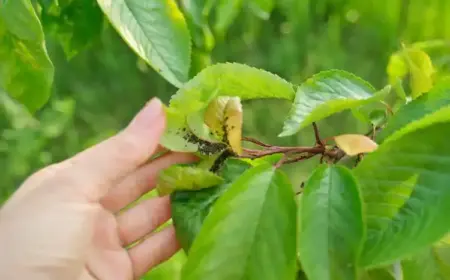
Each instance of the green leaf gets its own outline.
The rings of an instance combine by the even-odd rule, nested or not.
[[[271,13],[275,5],[275,0],[250,0],[249,3],[250,8],[254,11],[255,14],[261,18],[266,20],[269,19]]]
[[[257,166],[262,164],[266,164],[268,163],[273,165],[280,161],[283,157],[285,155],[281,153],[277,153],[277,154],[270,155],[254,159],[250,159],[246,158],[247,159],[241,159],[253,166]]]
[[[216,0],[218,1],[217,5],[215,9],[216,18],[214,24],[214,31],[222,36],[223,36],[239,14],[242,8],[243,0]]]
[[[306,183],[302,199],[300,215],[299,249],[299,254],[303,269],[308,277],[308,279],[335,280],[343,279],[347,280],[356,279],[356,262],[361,249],[364,233],[364,227],[362,215],[362,205],[358,186],[352,174],[347,168],[340,166],[332,166],[322,165],[316,169]]]
[[[187,22],[194,42],[194,46],[204,51],[209,52],[214,48],[215,43],[215,39],[210,29],[208,19],[213,6],[216,0],[182,0],[181,3],[183,7],[183,10],[187,16]]]
[[[51,86],[53,82],[54,67],[46,51],[43,31],[39,20],[29,0],[12,0],[0,2],[0,86],[11,96],[23,104],[32,112],[42,107],[47,101],[50,95]]]
[[[403,279],[406,280],[450,280],[450,264],[449,259],[445,259],[445,254],[450,254],[450,248],[435,248],[431,247],[424,250],[412,257],[407,258],[402,261]]]
[[[70,59],[90,45],[96,39],[100,37],[103,26],[103,13],[95,0],[79,0],[75,1],[65,1],[68,3],[59,3],[59,6],[55,5],[44,5],[41,14],[42,23],[46,32],[52,34],[60,43],[67,57]]]
[[[210,2],[210,0],[183,0],[181,1],[183,8],[183,9],[186,13],[191,18],[194,23],[200,27],[204,26],[207,22],[207,16],[208,16],[211,5],[206,6],[206,2]]]
[[[220,96],[237,97],[241,99],[270,98],[278,98],[292,100],[294,96],[294,91],[291,84],[275,75],[268,72],[245,65],[232,63],[225,63],[211,66],[205,69],[194,78],[184,85],[172,98],[170,102],[170,106],[167,110],[168,114],[168,123],[165,135],[163,136],[162,145],[174,151],[190,151],[205,150],[198,147],[196,143],[199,137],[203,140],[200,145],[210,148],[207,142],[214,142],[214,139],[210,135],[211,132],[205,124],[205,114],[210,103]],[[214,152],[223,150],[225,144],[220,142],[224,139],[216,138],[217,144],[212,144],[222,149],[212,148]],[[189,145],[182,142],[187,139],[196,145]],[[238,152],[239,148],[234,140],[234,148]],[[215,130],[214,124],[211,129]],[[228,127],[236,126],[232,124]],[[234,132],[240,132],[235,129]]]
[[[171,196],[171,209],[173,222],[176,230],[177,237],[185,251],[188,252],[192,244],[199,232],[202,226],[204,220],[209,213],[211,208],[219,197],[226,191],[232,182],[246,170],[251,167],[249,164],[237,159],[228,159],[220,173],[220,174],[225,180],[222,184],[209,188],[196,191],[175,191]]]
[[[450,80],[437,85],[428,94],[420,96],[420,97],[401,107],[395,115],[391,117],[385,128],[377,135],[377,142],[381,143],[398,130],[415,121],[420,119],[429,114],[449,105],[450,105]]]
[[[159,0],[151,1],[129,0],[97,0],[103,11],[122,37],[135,52],[145,61],[150,65],[168,81],[177,87],[181,87],[188,79],[191,53],[191,47],[189,31],[182,13],[178,8],[175,0]]]
[[[417,252],[442,238],[450,229],[450,225],[447,221],[450,210],[450,191],[448,187],[450,163],[450,147],[446,138],[441,136],[450,133],[450,107],[442,109],[419,120],[398,131],[381,144],[375,152],[368,154],[359,166],[353,171],[361,185],[366,210],[368,233],[361,259],[361,266],[370,267],[391,263],[407,255]]]
[[[375,269],[361,272],[360,278],[357,279],[361,280],[396,280],[395,276],[393,274],[389,269],[383,268],[379,268]],[[402,280],[406,280],[408,279],[404,279]]]
[[[160,196],[168,195],[174,191],[179,190],[195,190],[207,188],[214,186],[223,182],[223,179],[219,176],[207,170],[194,167],[180,166],[174,165],[160,172],[158,179],[158,183],[156,188]]]
[[[242,64],[232,63],[219,63],[206,68],[187,83],[172,96],[170,103],[170,107],[185,115],[195,113],[207,107],[212,100],[219,96],[232,96],[239,97],[243,100],[262,98],[277,98],[291,100],[294,98],[294,94],[293,86],[288,82],[272,73]]]
[[[347,72],[339,70],[323,71],[314,76],[298,87],[294,103],[290,111],[288,119],[285,121],[282,133],[278,136],[282,137],[293,135],[301,129],[333,114],[347,109],[351,109],[375,101],[380,100],[387,92],[383,90],[375,94],[374,88],[369,84],[363,80]]]
[[[199,147],[199,143],[189,139],[193,138],[193,133],[189,129],[186,120],[185,116],[174,111],[169,108],[165,108],[166,122],[166,130],[160,141],[163,146],[168,149],[172,151],[181,152],[194,152],[198,151]]]
[[[193,279],[197,280],[210,279],[220,280],[225,279],[256,279],[261,280],[274,279],[294,279],[296,272],[296,222],[295,213],[296,209],[292,187],[284,174],[269,165],[265,164],[250,169],[240,176],[218,200],[210,213],[206,218],[198,236],[191,247],[188,260],[182,271],[182,279],[186,280]]]
[[[225,150],[228,146],[224,143],[207,141],[212,139],[204,139],[200,138],[190,130],[185,116],[169,108],[165,108],[166,118],[167,123],[165,132],[160,141],[161,145],[172,151],[181,152],[198,152],[205,155],[210,155],[217,154]],[[198,120],[196,123],[201,123]]]

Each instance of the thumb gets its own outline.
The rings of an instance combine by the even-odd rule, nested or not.
[[[71,180],[75,180],[77,187],[87,188],[82,191],[95,199],[100,199],[117,180],[147,161],[158,147],[159,141],[165,129],[165,116],[162,104],[159,99],[153,98],[135,117],[127,127],[120,133],[80,153],[68,160],[69,168],[65,169],[65,176],[71,177]]]

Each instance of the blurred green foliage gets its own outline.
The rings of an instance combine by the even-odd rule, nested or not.
[[[94,0],[77,1],[59,0],[63,8],[52,7],[52,1],[40,0],[40,13],[46,36],[48,51],[55,67],[55,76],[51,100],[32,117],[21,105],[0,91],[0,202],[5,201],[27,176],[43,166],[60,161],[114,134],[126,125],[137,111],[154,95],[167,102],[176,89],[164,80],[133,53],[101,14]],[[444,0],[315,0],[277,0],[269,17],[265,11],[266,6],[237,4],[241,10],[228,31],[215,38],[215,46],[210,57],[197,48],[195,60],[198,65],[210,59],[214,62],[230,61],[244,63],[273,72],[295,83],[299,83],[319,71],[334,68],[347,70],[371,82],[375,87],[380,88],[389,82],[386,69],[391,54],[401,49],[401,44],[430,40],[450,40],[450,1]],[[267,142],[286,145],[311,144],[314,140],[312,132],[281,139],[277,138],[290,105],[281,101],[261,101],[255,100],[244,103],[244,135],[256,137]],[[328,119],[318,124],[323,137],[349,132],[366,132],[368,127],[360,123],[348,111]],[[149,279],[176,279],[185,256],[180,252],[170,261],[150,272]],[[435,66],[447,70],[450,64],[449,45],[429,43],[426,48]],[[304,162],[294,170],[292,166],[286,168],[294,183],[298,185],[308,174],[314,162]],[[231,23],[221,22],[216,31]],[[222,13],[230,13],[229,7],[223,7]]]

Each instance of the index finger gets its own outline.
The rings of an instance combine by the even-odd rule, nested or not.
[[[143,108],[123,131],[112,137],[78,154],[65,163],[70,167],[66,168],[64,176],[70,177],[71,181],[76,183],[77,187],[81,187],[96,199],[100,199],[118,179],[123,177],[144,163],[150,158],[157,148],[161,137],[165,128],[165,117],[161,102],[158,99],[154,98]]]

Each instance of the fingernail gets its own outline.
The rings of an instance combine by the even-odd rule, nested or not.
[[[158,122],[162,121],[161,120],[162,112],[162,105],[161,101],[157,98],[155,97],[150,100],[150,101],[146,103],[145,107],[138,113],[130,124],[130,127],[151,127],[155,125],[155,121]]]

